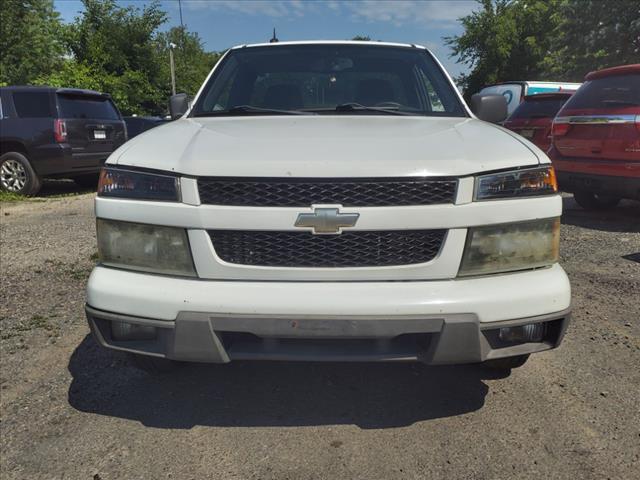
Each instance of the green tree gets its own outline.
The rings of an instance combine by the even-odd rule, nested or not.
[[[61,65],[64,49],[61,39],[61,32],[62,28],[58,14],[54,9],[52,0],[0,0],[0,84],[28,84],[37,76],[55,71]]]
[[[552,23],[557,24],[552,36],[550,53],[544,63],[545,69],[559,78],[577,81],[582,81],[585,74],[591,71],[607,67],[635,63],[640,63],[640,1],[636,0],[564,0],[556,14],[557,19]]]
[[[116,74],[122,74],[128,70],[142,71],[151,74],[156,73],[158,68],[154,61],[154,41],[158,30],[167,20],[166,12],[161,11],[156,1],[140,9],[135,7],[119,7],[114,0],[83,0],[84,11],[67,30],[66,40],[73,56],[78,62],[86,62],[104,70]]]
[[[467,96],[476,92],[486,85],[502,81],[532,79],[542,80],[547,76],[542,64],[551,48],[551,33],[560,21],[558,13],[561,0],[478,0],[482,8],[460,19],[465,31],[460,36],[446,37],[445,41],[451,48],[459,63],[466,64],[470,69],[469,74],[463,74],[456,80],[462,85]]]
[[[31,83],[56,87],[81,88],[85,89],[100,90],[103,88],[104,84],[98,72],[93,71],[88,65],[79,63],[72,59],[66,59],[62,64],[59,69],[52,73],[40,75],[34,78]]]
[[[66,28],[65,37],[72,58],[62,70],[50,76],[48,80],[51,85],[61,83],[68,86],[78,86],[79,80],[96,86],[100,90],[111,94],[121,110],[124,114],[137,113],[141,114],[158,113],[166,102],[166,93],[160,82],[162,68],[156,57],[158,29],[166,22],[166,13],[154,2],[142,8],[118,6],[114,0],[83,0],[84,10],[74,22]]]
[[[2,36],[0,40],[2,51],[0,83],[48,84],[52,86],[86,88],[110,93],[123,114],[163,114],[167,108],[167,99],[170,94],[169,43],[175,43],[176,76],[179,89],[193,95],[219,57],[218,53],[206,52],[199,36],[183,27],[172,28],[166,32],[160,32],[168,17],[156,1],[143,7],[121,6],[114,0],[83,0],[84,10],[70,25],[61,24],[50,0],[0,0],[2,8]]]

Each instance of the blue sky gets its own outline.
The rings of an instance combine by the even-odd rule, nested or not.
[[[367,35],[376,40],[416,43],[427,46],[443,63],[449,72],[455,76],[467,69],[449,58],[450,51],[441,38],[463,32],[456,19],[471,12],[477,5],[475,1],[459,0],[448,1],[372,0],[350,1],[328,0],[238,0],[182,0],[183,20],[189,30],[198,32],[205,44],[205,49],[218,51],[237,44],[264,42],[270,38],[274,26],[280,40],[350,39],[355,35]],[[55,6],[65,22],[71,21],[82,9],[81,0],[55,0]],[[178,0],[161,0],[160,5],[170,15],[166,28],[180,24]],[[143,7],[147,0],[123,0],[117,3]]]

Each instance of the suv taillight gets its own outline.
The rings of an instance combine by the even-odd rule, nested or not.
[[[571,126],[568,121],[562,119],[556,118],[552,124],[552,136],[556,137],[563,136],[567,134]]]
[[[65,120],[61,119],[54,119],[54,135],[56,143],[63,143],[67,141],[67,132]]]

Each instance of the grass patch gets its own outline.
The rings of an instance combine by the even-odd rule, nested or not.
[[[17,332],[25,332],[30,331],[36,329],[43,329],[47,331],[50,331],[54,329],[54,326],[48,323],[46,317],[39,315],[33,315],[27,322],[17,325],[14,330]],[[16,335],[10,334],[12,336]]]
[[[72,267],[67,270],[67,274],[72,278],[76,280],[87,280],[92,270],[92,267],[88,268],[84,267]]]
[[[46,195],[46,198],[54,199],[58,199],[77,196],[83,195],[91,193],[96,193],[96,189],[83,189],[83,190],[67,192]]]
[[[46,318],[40,315],[33,315],[30,321],[31,326],[36,327],[44,327],[46,324]]]
[[[11,202],[24,201],[28,200],[28,197],[16,193],[3,190],[0,190],[0,201],[5,202]]]

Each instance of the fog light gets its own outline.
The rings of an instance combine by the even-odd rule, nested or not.
[[[116,341],[148,340],[152,340],[156,338],[156,327],[130,323],[126,322],[115,321],[111,323],[111,331],[112,339]]]
[[[499,328],[499,339],[502,341],[512,343],[541,342],[543,340],[546,328],[546,323],[535,323],[520,326]]]

